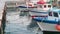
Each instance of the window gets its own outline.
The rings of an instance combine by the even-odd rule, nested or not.
[[[44,5],[44,8],[46,8],[46,5]]]
[[[57,3],[60,4],[60,1]]]
[[[53,12],[54,17],[58,17],[58,13],[57,12]]]
[[[49,16],[52,16],[52,12],[49,12]]]
[[[51,5],[48,5],[48,7],[51,7]]]
[[[60,8],[60,0],[58,3],[58,7]]]
[[[60,12],[59,13],[60,15]]]
[[[38,4],[33,4],[36,5]]]
[[[56,7],[56,5],[52,6],[55,7]]]
[[[40,5],[40,8],[42,8],[42,5]]]

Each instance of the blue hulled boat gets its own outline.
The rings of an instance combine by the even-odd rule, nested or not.
[[[55,8],[51,8],[53,9],[48,10],[48,15],[47,16],[43,16],[42,14],[42,18],[40,15],[39,17],[33,16],[31,17],[36,21],[42,22],[46,23],[57,24],[60,22],[60,9]]]

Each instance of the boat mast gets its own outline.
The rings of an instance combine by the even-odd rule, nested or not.
[[[30,1],[31,0],[26,0],[27,10],[29,6],[28,5]]]

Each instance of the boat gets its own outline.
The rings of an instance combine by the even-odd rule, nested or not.
[[[26,4],[18,6],[18,8],[37,8],[34,4],[33,2],[26,2]]]
[[[22,6],[22,5],[19,6],[20,8],[26,8],[31,11],[28,11],[29,12],[30,16],[47,16],[47,10],[49,10],[50,8],[52,8],[52,5],[51,4],[47,3],[44,0],[42,1],[43,0],[38,1],[35,3],[35,2],[33,3],[26,4],[26,6],[25,5]],[[34,5],[34,3],[35,3],[37,6]],[[31,9],[28,9],[28,8],[31,8]],[[32,6],[33,4],[34,6]],[[24,11],[22,11],[23,13]],[[27,3],[28,3],[28,2]],[[37,4],[36,3],[37,3]],[[27,5],[28,5],[28,6]],[[29,5],[30,5],[30,6]],[[35,8],[34,8],[35,7]]]
[[[32,16],[32,19],[36,20],[35,21],[47,23],[54,24],[59,24],[60,20],[60,9],[54,8],[50,9],[48,11],[48,16],[42,16],[44,17],[38,16],[40,17]]]
[[[47,3],[41,0],[37,2],[37,8],[32,9],[32,10],[33,11],[29,12],[31,16],[47,16],[49,14],[46,12],[49,12],[47,11],[53,7],[52,4]]]
[[[23,6],[25,5],[21,6],[21,5],[17,7],[20,8],[27,8],[27,6]],[[28,6],[29,9],[30,8],[35,8],[37,7]]]

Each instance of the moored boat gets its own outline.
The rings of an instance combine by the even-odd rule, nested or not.
[[[57,24],[60,22],[60,9],[53,8],[53,9],[48,10],[48,16],[44,17],[34,17],[36,16],[32,17],[32,18],[37,21],[46,23]]]

